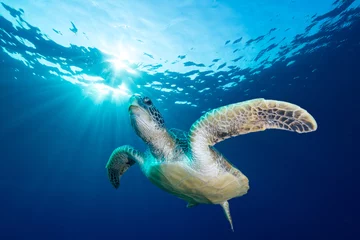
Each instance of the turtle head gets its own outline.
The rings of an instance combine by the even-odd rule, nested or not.
[[[166,132],[163,118],[158,110],[154,105],[152,101],[149,97],[143,96],[136,94],[131,97],[129,103],[129,111],[131,123],[137,134],[140,137],[146,142],[148,143],[152,142],[163,134],[165,130]]]

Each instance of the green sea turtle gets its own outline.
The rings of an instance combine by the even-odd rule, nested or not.
[[[130,98],[128,109],[132,126],[137,134],[148,146],[147,152],[143,153],[127,145],[116,148],[111,155],[106,167],[110,182],[117,189],[120,184],[120,178],[130,167],[136,163],[140,165],[142,171],[151,182],[162,189],[186,201],[188,208],[200,204],[217,204],[221,205],[233,231],[233,227],[228,200],[246,194],[249,188],[248,178],[228,161],[223,155],[214,148],[215,144],[229,138],[248,133],[262,131],[268,129],[278,129],[304,133],[315,131],[318,127],[315,119],[305,110],[294,104],[273,100],[257,99],[241,102],[217,108],[207,112],[192,125],[189,132],[176,129],[167,129],[162,116],[149,97],[145,97],[137,94]]]

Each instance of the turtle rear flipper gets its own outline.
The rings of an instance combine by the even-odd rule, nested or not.
[[[112,185],[117,189],[120,185],[120,179],[123,174],[128,170],[128,168],[135,164],[136,162],[142,164],[144,160],[143,159],[143,155],[132,147],[127,145],[116,148],[113,152],[110,157],[106,166],[107,171],[108,173],[108,177]]]
[[[189,134],[191,153],[194,159],[194,163],[201,168],[214,165],[214,160],[211,156],[211,151],[209,147],[228,138],[248,133],[262,131],[268,129],[278,129],[298,132],[299,133],[305,133],[317,130],[317,124],[314,118],[305,110],[296,105],[287,102],[261,99],[255,99],[247,101],[228,105],[209,111],[193,124]]]

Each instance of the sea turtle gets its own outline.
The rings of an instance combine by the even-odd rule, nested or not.
[[[127,145],[116,148],[112,153],[106,165],[109,180],[116,189],[120,186],[120,178],[130,167],[136,163],[140,165],[142,171],[151,182],[162,189],[186,201],[188,208],[200,204],[217,204],[221,205],[233,231],[233,227],[228,200],[246,194],[249,188],[248,178],[228,161],[223,155],[214,148],[215,144],[229,138],[248,133],[262,131],[268,129],[278,129],[304,133],[315,131],[318,127],[315,119],[305,110],[296,105],[287,102],[272,100],[267,100],[260,98],[220,107],[207,112],[192,125],[189,132],[176,129],[167,129],[162,116],[149,97],[136,94],[130,97],[128,111],[130,116],[131,124],[137,134],[148,146],[147,152],[143,153]]]

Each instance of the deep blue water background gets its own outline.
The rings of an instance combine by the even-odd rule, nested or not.
[[[130,144],[142,150],[146,147],[131,130],[129,120],[123,116],[126,112],[126,107],[107,102],[96,104],[89,98],[84,98],[81,89],[65,81],[50,81],[33,76],[26,66],[1,52],[0,80],[0,155],[0,239],[103,239],[108,238],[131,239],[334,239],[358,239],[357,205],[358,183],[356,173],[359,168],[354,142],[359,128],[356,116],[359,102],[355,97],[359,90],[360,22],[358,18],[350,27],[332,33],[330,45],[313,52],[294,57],[297,63],[290,68],[280,63],[262,71],[257,77],[256,84],[249,85],[251,91],[248,96],[241,95],[235,89],[220,96],[224,101],[208,100],[207,105],[212,108],[231,103],[258,97],[272,98],[296,103],[309,111],[317,120],[319,127],[316,132],[304,135],[274,130],[237,137],[216,145],[250,180],[250,192],[244,196],[229,201],[236,233],[231,232],[220,206],[202,205],[188,210],[185,203],[153,186],[141,173],[137,165],[124,175],[120,189],[115,191],[109,183],[104,168],[110,153],[119,145]],[[201,114],[198,109],[181,106],[173,108],[169,106],[169,111],[164,113],[167,126],[187,129]],[[300,81],[293,81],[291,86],[280,84],[295,76],[308,76]],[[340,47],[335,47],[337,42],[347,39]],[[6,19],[1,19],[2,28],[6,27]],[[259,95],[257,89],[268,89]],[[315,67],[317,72],[308,74]],[[268,80],[275,75],[276,79]]]

